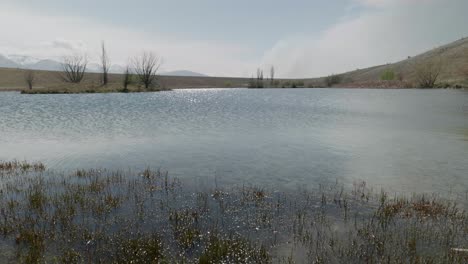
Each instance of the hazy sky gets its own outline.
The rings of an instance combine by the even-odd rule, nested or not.
[[[164,58],[164,70],[191,70],[211,75],[226,76],[251,76],[257,67],[267,68],[271,65],[275,65],[278,75],[284,77],[311,77],[331,74],[399,60],[468,35],[468,0],[271,0],[93,0],[70,1],[66,0],[0,0],[0,54],[16,54],[29,55],[41,58],[58,58],[71,53],[87,53],[91,60],[97,59],[100,42],[105,41],[114,64],[126,64],[129,58],[144,50],[154,51]]]

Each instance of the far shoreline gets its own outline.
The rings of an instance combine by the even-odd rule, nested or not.
[[[180,90],[215,90],[219,89],[226,90],[237,90],[235,89],[249,90],[312,90],[316,89],[321,90],[417,90],[424,91],[449,90],[464,91],[468,90],[467,88],[409,88],[393,87],[389,88],[373,87],[324,87],[308,88],[304,87],[298,88],[259,88],[237,87],[188,87],[174,88],[165,90],[145,91],[146,90],[128,92],[114,91],[94,91],[90,92],[86,91],[78,91],[74,92],[63,90],[65,91],[49,91],[47,90],[43,92],[38,89],[31,91],[23,89],[15,88],[0,88],[0,93],[17,93],[27,95],[61,95],[84,94],[128,94],[151,93],[168,92]]]
[[[35,78],[32,90],[28,89],[24,78],[27,70],[10,68],[0,68],[0,92],[10,91],[17,91],[26,94],[69,94],[92,93],[123,93],[146,92],[155,92],[179,89],[237,89],[241,88],[250,89],[357,89],[464,89],[468,87],[462,83],[456,82],[447,82],[442,78],[434,88],[418,88],[414,82],[405,80],[392,80],[388,81],[375,79],[376,80],[354,81],[343,78],[340,82],[327,85],[327,78],[291,79],[266,79],[260,80],[252,78],[231,77],[185,76],[170,76],[158,75],[158,85],[154,87],[145,88],[137,83],[133,83],[124,88],[122,74],[109,74],[109,82],[106,86],[101,85],[101,73],[86,73],[84,80],[78,84],[65,83],[62,79],[58,78],[60,72],[33,70]]]

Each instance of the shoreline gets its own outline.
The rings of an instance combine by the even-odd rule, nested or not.
[[[205,87],[201,86],[199,87],[184,87],[167,89],[153,90],[136,90],[132,91],[106,90],[90,90],[86,89],[75,91],[65,89],[59,90],[54,89],[50,90],[46,88],[48,90],[42,91],[39,89],[27,90],[19,88],[0,88],[0,93],[15,92],[27,95],[40,94],[112,94],[139,93],[149,93],[164,92],[180,90],[200,90],[207,89],[205,90],[228,89],[263,90],[314,90],[312,89],[331,90],[451,90],[464,91],[468,90],[468,88],[413,88],[391,87],[386,88],[378,87],[349,87],[345,86],[341,87],[321,87],[309,88],[305,87],[293,88],[278,88],[274,87],[268,88],[259,88],[237,87]]]
[[[236,89],[240,88],[261,89],[313,89],[317,88],[328,89],[344,88],[345,89],[422,89],[414,86],[414,80],[410,79],[402,81],[397,80],[385,81],[373,78],[359,79],[344,78],[341,82],[328,87],[325,84],[327,79],[323,77],[319,78],[285,79],[278,78],[273,81],[265,79],[260,86],[271,86],[264,88],[249,87],[252,83],[252,78],[230,77],[207,77],[175,76],[165,76],[158,76],[159,88],[154,89],[159,90],[186,89],[212,89],[221,88]],[[74,84],[64,83],[58,76],[58,72],[50,71],[34,71],[35,79],[32,90],[27,90],[26,84],[24,79],[25,69],[0,68],[0,92],[5,91],[24,91],[24,93],[44,94],[61,93],[59,94],[93,93],[123,92],[123,74],[109,74],[109,82],[107,86],[101,86],[101,74],[97,73],[86,73],[85,78],[80,84]],[[466,89],[468,84],[460,80],[454,80],[440,79],[437,87],[430,89]],[[147,90],[134,83],[129,86],[128,92],[141,92]]]

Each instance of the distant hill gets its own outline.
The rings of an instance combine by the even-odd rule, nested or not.
[[[191,71],[185,70],[177,70],[179,71],[162,72],[161,75],[168,76],[179,76],[196,77],[208,77],[208,76],[203,74]]]
[[[58,62],[51,60],[41,60],[33,64],[25,65],[21,65],[24,66],[20,68],[23,68],[39,70],[58,71],[60,71],[62,68],[61,64]]]
[[[15,68],[28,69],[39,70],[56,71],[61,70],[61,64],[57,61],[46,59],[43,60],[28,56],[22,55],[10,55],[6,56],[0,54],[0,67],[9,68]]]
[[[47,71],[62,71],[62,66],[61,62],[55,60],[47,59],[38,59],[30,56],[20,55],[10,55],[6,56],[0,54],[0,68],[14,68],[27,69]],[[89,63],[87,66],[87,72],[93,73],[100,72],[101,68],[99,64],[93,63]],[[113,65],[110,70],[110,72],[115,73],[123,73],[124,67],[117,65]]]
[[[371,87],[376,85],[386,85],[382,80],[382,75],[386,72],[393,72],[395,76],[395,81],[402,80],[408,84],[416,85],[417,71],[418,66],[430,63],[435,63],[440,65],[442,69],[438,82],[444,84],[468,86],[468,38],[464,38],[446,45],[435,48],[431,50],[415,56],[411,56],[399,62],[366,68],[340,74],[342,78],[342,83],[337,86],[346,87]],[[306,79],[310,82],[323,83],[324,78],[315,78],[313,79]]]
[[[19,66],[19,64],[18,64],[12,60],[8,58],[7,57],[0,54],[0,67],[9,68],[18,68]]]
[[[24,55],[10,55],[6,56],[0,54],[0,68],[16,68],[37,70],[52,71],[58,71],[62,70],[62,66],[60,62],[54,60],[48,59],[37,59],[33,57]],[[209,77],[203,74],[191,71],[185,70],[175,70],[177,71],[162,72],[161,75],[168,76],[175,76],[198,77]],[[92,73],[97,73],[101,71],[101,66],[96,63],[88,63],[87,68],[87,72]],[[110,72],[113,73],[122,73],[125,71],[125,67],[120,65],[111,65]]]
[[[38,62],[40,60],[38,59],[30,56],[20,55],[10,55],[5,57],[19,65],[23,65],[34,64]]]

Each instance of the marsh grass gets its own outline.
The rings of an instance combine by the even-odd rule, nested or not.
[[[377,193],[366,186],[364,182],[355,183],[349,190],[338,183],[320,187],[315,191],[299,190],[292,192],[270,191],[259,186],[245,186],[226,188],[216,187],[199,190],[186,186],[163,171],[148,168],[141,172],[97,170],[77,170],[69,173],[47,170],[42,163],[14,162],[0,162],[0,222],[1,242],[13,251],[5,262],[36,263],[466,263],[468,259],[468,222],[466,212],[466,201],[457,204],[434,195],[414,195],[410,197],[390,197],[384,192]]]

